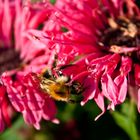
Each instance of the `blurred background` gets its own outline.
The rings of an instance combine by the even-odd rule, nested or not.
[[[139,140],[140,120],[140,116],[137,112],[137,108],[133,102],[126,101],[123,105],[117,107],[115,112],[112,112],[108,111],[96,121],[94,121],[94,118],[101,112],[93,101],[88,102],[83,108],[79,105],[75,104],[69,104],[61,102],[57,102],[58,109],[58,113],[57,116],[60,120],[60,124],[54,124],[50,122],[42,121],[41,126],[41,130],[37,131],[32,126],[28,126],[24,123],[23,119],[19,114],[19,117],[13,122],[12,126],[0,135],[0,140],[7,140],[5,139],[14,140],[97,140],[95,139],[102,140]]]
[[[17,119],[13,120],[12,125],[10,128],[6,129],[6,131],[0,134],[0,140],[7,140],[5,139],[14,140],[86,140],[97,140],[95,139],[102,140],[140,140],[140,114],[138,114],[137,109],[133,101],[127,100],[126,100],[124,104],[121,105],[116,108],[115,112],[109,111],[108,111],[96,121],[94,121],[95,117],[99,114],[101,113],[97,106],[96,105],[93,101],[88,102],[85,106],[81,107],[80,105],[76,104],[71,104],[60,102],[56,102],[56,103],[58,107],[58,112],[57,117],[60,121],[60,124],[54,124],[50,122],[42,121],[41,126],[41,130],[37,131],[31,126],[26,125],[23,120],[22,116],[18,115]],[[140,0],[137,0],[137,4],[140,5]],[[50,0],[53,4],[56,0]],[[38,0],[33,0],[36,1]]]

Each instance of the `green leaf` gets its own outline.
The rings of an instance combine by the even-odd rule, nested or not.
[[[132,119],[130,120],[136,121],[137,114],[136,116],[136,114],[137,112],[135,103],[132,101],[129,102],[127,101],[121,105],[121,112],[126,116],[130,118]]]
[[[59,110],[57,111],[59,111],[57,115],[58,115],[58,119],[59,117],[61,121],[66,122],[74,117],[74,111],[76,107],[76,104],[73,104],[69,103],[69,104],[58,102],[57,105],[59,106]]]
[[[54,5],[56,2],[56,0],[50,0],[50,4],[51,3]]]
[[[134,121],[133,121],[129,118],[125,116],[118,112],[113,112],[112,114],[115,120],[118,125],[119,126],[127,133],[131,140],[138,140],[138,137],[136,125]]]
[[[23,130],[28,129],[28,127],[23,120],[22,116],[21,118],[20,116],[17,121],[16,119],[16,121],[13,125],[12,123],[12,126],[3,132],[0,136],[0,140],[5,140],[9,138],[11,140],[24,140],[25,137],[21,134],[23,133],[20,133],[21,128],[22,130],[25,129]]]
[[[121,109],[118,111],[111,112],[112,115],[114,119],[118,126],[119,126],[127,133],[131,140],[138,140],[138,134],[136,124],[136,108],[134,102],[130,101],[128,102],[127,100],[125,103],[121,105]]]

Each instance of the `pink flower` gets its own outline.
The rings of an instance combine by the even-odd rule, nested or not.
[[[80,0],[82,1],[74,0],[57,0],[55,6],[55,13],[51,16],[51,20],[47,22],[48,25],[42,34],[38,34],[39,41],[46,43],[50,38],[54,43],[53,47],[55,48],[58,53],[57,67],[61,70],[64,75],[70,76],[71,81],[79,81],[84,88],[83,95],[84,99],[81,101],[81,105],[83,105],[90,100],[94,100],[102,111],[102,115],[106,109],[115,109],[115,106],[124,102],[128,93],[138,104],[138,109],[140,112],[140,88],[139,90],[140,82],[140,67],[139,63],[140,59],[140,51],[139,47],[140,43],[140,12],[138,8],[133,0],[103,0],[99,1],[95,0]],[[106,108],[104,104],[105,97],[109,102]],[[29,34],[35,33],[35,30],[31,30]],[[48,34],[51,30],[51,36]]]
[[[10,126],[11,124],[10,118],[12,111],[12,106],[9,106],[9,102],[8,102],[6,94],[6,90],[4,86],[0,85],[0,107],[1,105],[0,112],[0,131],[3,131],[4,130],[6,126]]]
[[[6,75],[4,75],[2,76],[2,80],[4,84],[7,88],[7,91],[8,97],[12,105],[15,109],[17,111],[22,113],[25,121],[26,123],[34,125],[35,128],[38,129],[40,128],[39,122],[40,122],[42,118],[43,118],[47,120],[51,120],[54,122],[58,123],[58,122],[54,117],[56,113],[56,108],[54,103],[50,98],[48,95],[43,92],[42,91],[39,86],[39,80],[37,79],[37,75],[33,73],[30,73],[25,76],[23,76],[15,77],[17,78],[13,81],[11,77]]]
[[[10,126],[11,122],[10,122],[13,112],[19,112],[23,114],[24,119],[27,124],[31,124],[37,129],[41,128],[39,123],[42,119],[49,120],[55,123],[58,123],[58,121],[55,117],[57,110],[54,101],[46,94],[41,90],[39,86],[40,82],[37,75],[40,74],[43,69],[52,65],[55,55],[54,51],[50,50],[48,46],[38,41],[37,37],[34,34],[30,40],[27,34],[31,29],[38,29],[42,30],[43,26],[45,26],[45,22],[49,19],[53,11],[52,6],[48,3],[40,3],[32,4],[28,1],[29,2],[24,3],[20,0],[0,0],[0,77],[0,131],[4,130],[6,126]]]

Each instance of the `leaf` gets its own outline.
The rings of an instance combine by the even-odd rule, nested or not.
[[[54,5],[56,2],[56,0],[50,0],[50,3]]]
[[[66,122],[74,117],[74,111],[76,107],[76,104],[67,104],[58,102],[57,105],[59,106],[59,110],[57,111],[59,111],[57,115],[58,119],[59,117],[62,122]]]
[[[124,102],[126,103],[122,104],[121,109],[119,111],[111,112],[112,115],[114,119],[118,126],[119,126],[127,133],[131,140],[138,140],[138,135],[136,123],[136,108],[133,102]]]
[[[124,103],[123,104],[121,107],[121,111],[122,113],[130,118],[132,119],[130,120],[136,121],[137,113],[136,106],[134,102],[133,101],[129,102],[127,101]]]
[[[22,128],[23,128],[27,129],[28,127],[24,122],[22,117],[19,117],[17,121],[16,119],[16,122],[9,128],[3,132],[0,136],[0,140],[6,140],[8,138],[11,140],[24,140],[24,138],[22,134],[21,135],[19,130]]]

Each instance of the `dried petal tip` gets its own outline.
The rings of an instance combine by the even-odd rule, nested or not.
[[[53,119],[52,122],[56,124],[59,124],[61,122],[57,119]]]
[[[80,103],[82,105],[80,106],[84,106],[85,102],[83,101]]]

